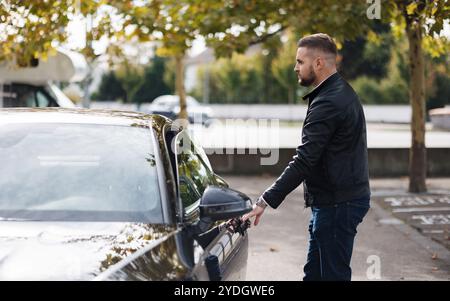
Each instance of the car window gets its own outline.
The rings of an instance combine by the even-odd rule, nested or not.
[[[200,198],[207,186],[214,183],[214,179],[213,174],[208,164],[204,162],[200,154],[195,150],[199,148],[196,147],[185,131],[184,131],[176,136],[176,152],[177,156],[178,172],[180,191],[180,195],[184,208],[186,208],[194,204]],[[183,185],[187,186],[190,183],[190,189],[181,186]],[[197,197],[192,197],[193,193]]]
[[[186,213],[198,206],[198,203],[200,199],[200,195],[199,195],[197,190],[191,181],[187,178],[183,176],[183,177],[180,178],[180,183],[179,187],[180,191],[180,195],[183,203],[183,207]]]
[[[58,106],[51,97],[42,87],[25,84],[14,83],[12,84],[7,84],[3,85],[3,100],[2,107],[41,107]]]
[[[31,85],[21,84],[8,84],[4,86],[5,97],[3,99],[3,107],[36,107],[36,102],[35,93],[36,87]]]
[[[47,95],[45,95],[42,91],[38,90],[37,92],[36,90],[36,98],[37,106],[40,107],[48,107],[50,103],[50,100]]]
[[[154,145],[152,141],[152,130],[144,128],[125,126],[81,124],[30,123],[0,123],[0,219],[100,221],[127,221],[153,223],[162,223],[161,200],[157,177]]]
[[[200,147],[198,143],[194,140],[192,140],[193,142],[196,154],[199,156],[202,161],[207,167],[211,172],[212,174],[213,170],[208,157],[207,157],[206,153],[202,147]]]

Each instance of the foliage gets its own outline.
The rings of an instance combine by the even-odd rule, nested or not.
[[[167,69],[167,59],[156,56],[152,60],[150,64],[145,68],[143,81],[136,92],[132,100],[132,102],[136,103],[149,102],[153,101],[157,96],[168,94],[173,94],[174,90],[173,81],[171,81],[172,85],[167,84],[167,82],[163,77],[169,77],[174,75],[173,71]]]
[[[263,83],[261,65],[261,56],[254,56],[248,57],[244,55],[234,54],[231,59],[221,58],[209,68],[210,97],[211,102],[222,103],[255,103],[259,102],[262,96]],[[203,67],[199,72],[199,85],[193,95],[198,97],[203,89],[202,85],[204,81],[205,70]]]
[[[380,79],[386,76],[388,64],[391,58],[391,49],[394,45],[394,42],[389,32],[380,34],[380,42],[373,42],[365,38],[361,37],[351,41],[345,41],[343,47],[340,51],[340,62],[339,71],[346,79],[351,80],[364,75],[378,79]]]
[[[164,81],[164,74],[172,74],[166,70],[167,59],[156,56],[147,66],[137,66],[126,64],[115,70],[107,73],[103,76],[99,89],[95,94],[95,99],[102,100],[120,100],[124,102],[131,102],[135,103],[150,102],[158,96],[173,93],[173,88]]]
[[[92,94],[92,99],[99,100],[121,100],[125,99],[126,93],[121,83],[112,70],[110,72],[103,74],[100,85],[98,91]]]
[[[289,103],[295,103],[297,96],[297,90],[299,86],[297,76],[293,69],[295,64],[296,48],[296,38],[291,34],[287,36],[287,40],[282,46],[277,57],[272,61],[271,67],[271,71],[273,74],[276,81],[286,92],[282,94],[287,94],[285,98]]]

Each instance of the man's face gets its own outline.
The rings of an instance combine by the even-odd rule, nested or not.
[[[301,85],[306,87],[311,85],[316,79],[316,75],[314,71],[313,66],[314,59],[311,54],[310,50],[305,47],[301,47],[297,49],[296,60],[296,64],[294,70],[297,74],[298,78],[298,83]]]

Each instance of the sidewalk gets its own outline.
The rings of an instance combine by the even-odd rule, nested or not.
[[[287,148],[294,149],[301,143],[301,134],[302,122],[282,123],[277,123],[271,120],[252,120],[248,121],[228,120],[221,120],[207,128],[197,124],[192,125],[188,128],[197,141],[205,148],[222,147],[232,148],[236,147],[243,148]],[[368,148],[386,148],[390,149],[399,148],[411,148],[411,130],[409,124],[401,124],[367,123],[367,140]],[[433,128],[431,124],[427,122],[426,127],[425,143],[427,148],[450,148],[450,131]]]
[[[353,280],[450,280],[450,251],[441,244],[427,236],[422,235],[418,231],[391,214],[388,207],[382,204],[385,198],[404,196],[412,196],[406,193],[407,179],[371,179],[372,193],[372,207],[365,219],[358,229],[352,261],[353,275]],[[281,206],[277,210],[267,209],[259,225],[250,229],[250,245],[247,276],[247,280],[300,280],[303,276],[302,268],[306,260],[308,241],[307,227],[310,215],[310,210],[304,208],[302,187],[299,187],[289,195]],[[268,187],[273,183],[276,177],[249,177],[229,176],[225,178],[232,187],[246,193],[254,200]],[[428,186],[431,194],[450,197],[450,179],[428,179]],[[442,227],[449,227],[443,222]]]

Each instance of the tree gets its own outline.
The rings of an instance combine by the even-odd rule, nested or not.
[[[215,48],[218,55],[228,55],[234,51],[243,52],[249,45],[263,41],[272,35],[289,27],[298,35],[314,32],[326,32],[341,42],[345,39],[352,39],[366,34],[370,39],[376,39],[377,35],[370,27],[366,13],[370,10],[372,6],[380,4],[384,11],[382,20],[390,24],[394,24],[405,32],[408,38],[409,48],[410,83],[409,87],[412,110],[411,130],[412,134],[412,145],[410,151],[410,177],[409,192],[421,192],[426,191],[425,179],[426,175],[425,122],[424,60],[423,47],[435,55],[444,52],[449,46],[447,41],[437,36],[443,28],[443,24],[450,14],[450,5],[448,0],[392,0],[378,1],[368,7],[366,3],[350,1],[333,1],[329,0],[315,1],[288,1],[280,0],[264,1],[264,6],[257,0],[243,2],[239,1],[226,1],[222,7],[216,7],[213,13],[205,19],[210,28],[203,28],[208,43]],[[239,28],[238,32],[232,30],[233,26]],[[216,34],[207,34],[211,32]]]
[[[276,59],[272,63],[271,68],[275,78],[288,92],[288,103],[290,104],[294,103],[297,95],[298,84],[298,80],[297,76],[293,70],[293,58],[295,58],[296,45],[296,41],[292,34],[290,34],[288,39]]]
[[[114,71],[106,73],[102,76],[102,79],[97,92],[93,94],[93,99],[102,100],[110,100],[125,99],[126,93],[122,86],[122,84],[116,76]]]
[[[165,81],[162,75],[166,73],[166,59],[161,57],[155,56],[148,65],[142,66],[136,66],[130,65],[126,62],[120,67],[113,71],[104,74],[100,83],[98,91],[94,93],[95,99],[102,100],[120,100],[124,102],[130,102],[135,103],[139,106],[142,102],[150,102],[158,96],[166,94],[172,94],[173,90]]]
[[[340,59],[339,64],[339,71],[342,76],[348,80],[352,80],[363,75],[373,78],[380,79],[384,78],[387,74],[388,63],[391,57],[391,49],[394,44],[394,40],[390,31],[390,25],[376,21],[371,28],[377,35],[377,39],[374,41],[369,40],[368,36],[362,36],[352,40],[344,40],[342,48],[339,52]]]
[[[92,29],[88,35],[88,40],[98,40],[103,36],[110,37],[112,43],[123,40],[137,39],[141,41],[158,41],[161,46],[158,53],[174,57],[176,62],[176,82],[177,92],[180,97],[180,117],[187,118],[184,86],[183,81],[183,58],[196,36],[204,36],[208,46],[213,47],[218,56],[230,56],[234,52],[243,52],[251,45],[264,42],[288,28],[292,29],[295,34],[302,35],[315,32],[326,32],[335,38],[340,46],[343,41],[365,35],[371,39],[376,39],[377,35],[371,28],[367,12],[373,6],[379,5],[383,9],[382,20],[390,24],[394,24],[405,32],[409,42],[410,92],[410,100],[413,114],[411,123],[412,137],[412,145],[410,153],[410,180],[409,191],[414,192],[426,191],[425,179],[426,173],[424,66],[423,50],[429,51],[432,55],[442,53],[449,49],[449,44],[438,36],[443,28],[443,24],[450,14],[449,0],[394,0],[374,1],[369,7],[366,1],[336,0],[297,1],[287,0],[184,0],[124,1],[107,1],[112,13],[121,16],[119,24],[111,24],[112,18],[104,17]],[[15,58],[19,64],[25,64],[34,58],[45,57],[54,47],[53,42],[63,42],[67,37],[60,29],[68,24],[68,19],[75,11],[76,4],[81,3],[78,12],[84,15],[96,14],[106,2],[101,0],[33,1],[5,0],[0,3],[0,16],[2,23],[0,37],[2,50],[0,60]]]
[[[93,0],[82,1],[78,7],[79,1],[74,0],[62,1],[32,1],[6,0],[0,2],[0,19],[1,23],[0,28],[0,60],[15,61],[18,66],[29,66],[32,59],[46,59],[48,55],[54,53],[55,45],[59,43],[64,42],[67,38],[67,32],[63,29],[67,27],[70,20],[69,16],[78,13],[87,13],[95,11],[100,3]]]
[[[133,100],[136,94],[142,85],[144,81],[144,71],[142,66],[130,64],[128,61],[124,61],[115,71],[115,73],[121,84],[125,92],[125,98],[122,100],[126,103],[131,103]]]
[[[437,36],[443,28],[443,22],[450,14],[450,3],[446,0],[437,1],[423,0],[413,1],[409,0],[388,1],[390,9],[389,14],[390,19],[395,21],[397,26],[405,31],[408,40],[409,50],[409,56],[410,82],[409,86],[410,100],[412,108],[412,118],[411,122],[412,136],[412,143],[410,151],[410,162],[409,167],[410,171],[409,192],[424,192],[427,190],[425,181],[427,168],[426,162],[425,131],[425,75],[424,52],[424,45],[428,46],[427,50],[434,54],[438,54],[445,49],[442,40]],[[440,50],[438,46],[442,46]]]
[[[145,27],[133,28],[133,20],[129,13],[134,14],[138,13],[133,0],[39,0],[33,1],[5,0],[0,2],[0,61],[4,60],[21,67],[29,66],[36,63],[38,59],[46,60],[48,56],[56,54],[56,48],[67,42],[68,34],[67,28],[70,22],[76,20],[85,20],[85,24],[77,24],[85,34],[85,45],[76,49],[85,55],[90,66],[95,66],[99,53],[95,53],[93,46],[95,42],[105,39],[109,42],[105,52],[112,61],[119,57],[123,59],[124,55],[122,47],[125,41],[130,41],[138,36],[142,42],[152,32],[152,28]],[[85,88],[85,98],[82,106],[88,107],[88,102],[86,98],[89,84],[92,80],[91,73],[83,81]]]
[[[175,0],[149,1],[150,0],[129,3],[136,8],[133,10],[125,6],[121,8],[121,12],[130,16],[130,22],[134,25],[136,30],[143,28],[150,28],[151,37],[144,35],[136,35],[140,40],[150,39],[159,43],[159,47],[157,50],[157,55],[173,57],[175,61],[175,87],[180,100],[180,106],[179,119],[188,120],[186,101],[186,94],[184,86],[184,57],[187,51],[191,46],[198,33],[198,29],[201,25],[203,16],[207,13],[207,7],[203,5],[201,1],[195,0],[183,0],[179,1]]]
[[[50,55],[55,54],[55,48],[66,42],[68,38],[67,25],[78,17],[91,20],[86,26],[86,42],[80,51],[87,56],[92,58],[97,56],[92,48],[93,42],[98,41],[103,38],[107,38],[109,42],[106,52],[110,54],[122,54],[119,46],[125,41],[137,36],[143,36],[145,32],[151,33],[152,29],[146,27],[138,28],[132,31],[129,30],[133,22],[131,16],[122,12],[126,11],[136,14],[132,0],[39,0],[33,1],[5,0],[0,2],[0,61],[5,60],[15,62],[20,66],[28,66],[33,59],[45,59]]]
[[[163,75],[170,72],[166,67],[166,63],[167,59],[157,56],[155,56],[149,65],[145,67],[144,72],[144,77],[142,83],[133,97],[132,101],[138,104],[138,105],[144,102],[150,102],[160,95],[171,94],[174,92],[169,85],[164,81]]]

